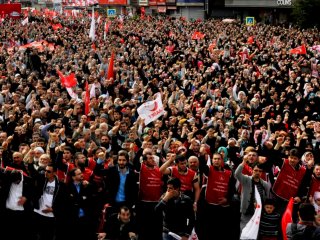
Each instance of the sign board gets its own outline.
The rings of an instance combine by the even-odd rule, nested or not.
[[[255,18],[253,17],[246,17],[245,22],[247,26],[251,26],[255,25]]]
[[[15,19],[19,19],[21,14],[21,4],[19,3],[13,3],[9,4],[0,4],[0,18],[10,17],[11,18]]]
[[[291,6],[292,5],[292,1],[290,0],[277,0],[277,5],[282,6]]]
[[[115,17],[116,15],[116,9],[108,9],[107,12],[108,17]]]

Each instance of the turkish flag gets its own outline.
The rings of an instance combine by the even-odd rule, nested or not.
[[[64,76],[60,71],[57,71],[58,74],[61,81],[61,85],[64,87],[69,88],[71,88],[77,85],[77,81],[75,77],[75,75],[76,74],[72,73],[68,76]]]
[[[255,37],[251,36],[247,39],[247,43],[249,44],[253,44],[254,42],[254,38]]]
[[[203,39],[205,36],[206,35],[200,32],[196,31],[197,32],[194,32],[192,36],[192,40],[196,40]]]
[[[59,29],[63,28],[63,26],[59,23],[57,24],[53,24],[51,25],[54,31],[58,30]]]
[[[90,95],[89,88],[87,80],[85,86],[85,92],[86,90],[85,95],[85,115],[88,115],[90,111],[90,105],[89,107],[90,103]]]
[[[288,203],[287,207],[282,217],[281,226],[282,224],[282,229],[283,239],[286,240],[287,240],[286,230],[288,223],[292,223],[292,214],[294,201],[292,197]]]
[[[112,78],[114,82],[114,52],[112,52],[108,68],[107,79],[108,80],[110,80]]]
[[[290,54],[306,54],[306,49],[305,45],[302,45],[298,47],[290,50]]]

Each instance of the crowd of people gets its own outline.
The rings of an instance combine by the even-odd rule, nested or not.
[[[90,16],[83,12],[76,17],[59,14],[48,16],[40,12],[28,12],[28,22],[23,24],[20,20],[4,19],[1,23],[0,40],[0,144],[0,218],[4,228],[1,235],[3,239],[68,239],[153,240],[188,239],[195,231],[199,240],[226,239],[239,239],[241,232],[254,214],[257,204],[256,194],[260,195],[263,207],[258,238],[262,240],[283,239],[279,221],[290,199],[294,198],[293,223],[287,226],[287,239],[293,239],[298,234],[309,234],[307,239],[320,239],[320,102],[319,73],[320,47],[319,30],[260,24],[246,26],[239,22],[225,23],[220,20],[190,21],[180,18],[142,16],[138,18],[106,19],[102,16],[98,17],[95,26],[95,39],[89,38]],[[151,101],[158,92],[161,96],[165,113],[160,117],[147,125],[136,109],[147,101]],[[58,73],[67,76],[74,72],[77,82],[76,86],[69,88],[62,84]],[[290,50],[302,46],[306,47],[306,54],[291,54]],[[43,43],[38,46],[22,47],[35,41]],[[114,64],[109,63],[113,52]],[[90,88],[90,105],[87,98]],[[112,77],[108,77],[111,67]]]

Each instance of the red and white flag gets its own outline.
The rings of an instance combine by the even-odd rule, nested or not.
[[[254,214],[250,220],[247,224],[242,231],[240,238],[242,240],[248,240],[257,239],[258,235],[260,222],[262,209],[262,203],[260,195],[258,190],[256,186],[255,187],[255,192],[256,208]]]
[[[142,104],[137,110],[138,113],[140,117],[144,119],[145,125],[147,125],[151,122],[157,119],[164,114],[164,110],[161,98],[161,94],[159,93],[158,93],[154,96],[156,97],[155,100],[149,101]]]
[[[306,49],[305,45],[302,45],[298,47],[290,50],[290,54],[306,54]]]
[[[28,17],[26,17],[21,23],[23,26],[27,24],[28,24]]]
[[[285,240],[287,240],[286,229],[288,224],[293,222],[292,219],[292,214],[294,202],[293,198],[292,197],[288,203],[287,207],[282,217],[281,223],[283,238]]]

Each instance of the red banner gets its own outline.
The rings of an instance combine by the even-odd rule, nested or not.
[[[15,19],[19,19],[21,14],[21,4],[19,3],[14,3],[10,4],[0,4],[0,18],[2,18],[9,17]]]
[[[127,5],[127,0],[99,0],[99,4],[106,5]]]

